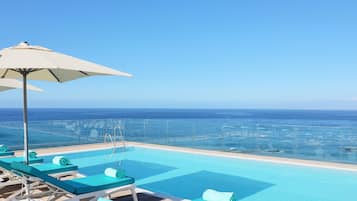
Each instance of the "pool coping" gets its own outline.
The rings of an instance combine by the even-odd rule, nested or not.
[[[330,169],[348,171],[352,171],[357,172],[357,165],[340,163],[328,162],[312,160],[308,160],[300,159],[258,155],[242,153],[228,152],[212,150],[208,150],[192,148],[164,145],[144,143],[130,141],[126,141],[125,144],[126,146],[130,146],[146,148],[151,149],[156,149],[189,153],[211,156],[231,158],[246,160],[251,160],[255,161],[273,163],[300,166]],[[47,156],[45,155],[62,154],[71,153],[75,152],[79,152],[108,149],[114,146],[110,143],[98,143],[94,144],[87,144],[66,146],[46,148],[40,148],[35,151],[40,155]],[[16,156],[22,155],[23,151],[22,150],[14,152]]]

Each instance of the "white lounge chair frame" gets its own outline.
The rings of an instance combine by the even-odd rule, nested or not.
[[[96,201],[100,197],[110,197],[114,193],[122,191],[130,190],[134,201],[139,201],[136,192],[136,184],[131,184],[110,189],[103,190],[77,195],[71,193],[54,185],[36,177],[28,176],[21,173],[17,173],[22,176],[22,182],[24,187],[20,190],[6,199],[6,201],[16,201],[23,200],[29,198],[42,197],[49,196],[47,200],[52,201],[57,199],[61,197],[68,197],[67,201],[80,201],[81,199],[90,198],[90,201]],[[30,194],[25,190],[28,189],[33,190],[38,189],[41,184],[45,184],[48,189],[48,191],[43,192],[34,194]],[[24,186],[28,185],[29,189]]]
[[[15,173],[5,169],[1,169],[2,172],[3,170],[3,174],[0,175],[0,189],[7,187],[7,186],[20,184],[23,182],[21,177],[16,174]],[[50,174],[50,175],[55,178],[60,179],[67,176],[81,177],[77,170],[70,170],[72,171],[58,172],[60,173]],[[3,182],[2,182],[3,180],[7,180]]]

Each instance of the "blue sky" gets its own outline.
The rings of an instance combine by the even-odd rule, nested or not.
[[[46,82],[31,81],[31,83],[45,89],[43,93],[30,92],[29,97],[29,107],[125,107],[145,108],[149,107],[174,108],[250,108],[357,109],[357,1],[254,1],[165,0],[139,1],[66,1],[11,1],[1,2],[1,15],[0,48],[11,46],[25,40],[35,45],[41,45],[54,50],[92,61],[134,74],[134,78],[108,77],[92,77],[61,84]],[[21,107],[21,91],[15,90],[0,94],[0,107]]]

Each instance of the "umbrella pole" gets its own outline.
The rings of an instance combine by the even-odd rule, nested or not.
[[[27,103],[27,72],[25,71],[22,72],[23,80],[23,112],[24,130],[24,151],[25,157],[24,155],[26,165],[29,165],[28,146],[28,122]],[[26,200],[29,201],[30,201],[30,189],[29,185],[30,185],[27,179],[25,179],[24,184],[26,195],[28,196]]]
[[[27,165],[29,165],[28,146],[28,120],[27,103],[27,73],[25,70],[22,74],[23,78],[23,112],[24,130],[24,156],[26,164]]]

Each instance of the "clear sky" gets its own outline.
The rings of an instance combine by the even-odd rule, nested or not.
[[[0,48],[15,45],[21,41],[28,41],[34,45],[40,45],[61,52],[108,66],[134,74],[134,78],[110,77],[92,77],[61,84],[48,82],[31,81],[30,83],[44,89],[43,93],[30,92],[29,97],[29,107],[77,107],[202,108],[252,108],[357,109],[357,1],[299,0],[300,1],[272,0],[268,1],[246,0],[227,1],[223,0],[149,0],[63,1],[20,1],[13,0],[1,2],[0,21]],[[21,107],[21,91],[15,90],[0,94],[0,107]]]

